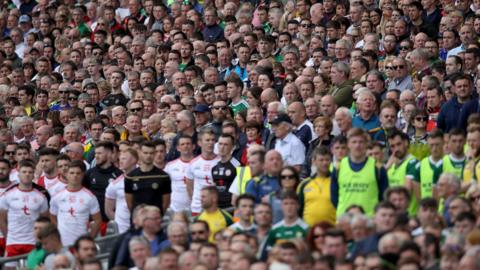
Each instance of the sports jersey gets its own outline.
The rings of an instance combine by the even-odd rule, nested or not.
[[[122,233],[128,230],[130,226],[130,212],[127,205],[125,198],[124,181],[124,175],[121,175],[107,186],[105,194],[105,198],[115,200],[115,212],[114,221],[118,224],[119,232]]]
[[[52,178],[48,178],[43,172],[42,174],[39,178],[36,183],[46,189],[47,189],[47,191],[54,185],[55,185],[57,180],[59,179],[59,175],[56,176]]]
[[[197,218],[198,220],[202,220],[208,223],[210,232],[209,239],[210,242],[215,242],[214,237],[216,233],[229,226],[233,224],[232,217],[229,213],[221,209],[217,209],[217,211],[210,213],[203,211]]]
[[[9,177],[10,181],[14,183],[19,183],[20,179],[19,178],[18,172],[19,173],[17,168],[13,168],[10,172]]]
[[[58,228],[61,236],[62,244],[65,246],[73,245],[75,240],[80,236],[86,234],[88,229],[90,216],[99,213],[100,209],[98,201],[92,192],[83,187],[75,191],[65,189],[54,196],[50,203],[50,214],[57,216]]]
[[[104,207],[105,203],[105,192],[108,185],[118,177],[124,173],[119,169],[113,165],[112,165],[107,168],[103,168],[98,166],[93,167],[86,172],[83,181],[83,185],[91,191],[96,197],[99,203],[102,215],[103,221],[108,221],[108,217],[106,216]]]
[[[0,190],[0,196],[4,194],[6,190],[8,190],[11,186],[15,185],[11,182],[9,182],[9,184],[5,187],[1,187]],[[3,239],[4,237],[3,233],[0,230],[0,239]],[[3,254],[2,249],[1,243],[0,245],[0,255],[2,255]],[[3,246],[3,250],[5,248],[4,244]],[[5,244],[5,242],[2,243]]]
[[[307,179],[300,183],[297,192],[299,196],[300,204],[301,208],[300,212],[303,217],[303,219],[310,227],[320,222],[325,221],[335,225],[336,217],[336,210],[331,201],[330,190],[331,180],[330,175],[326,177],[316,177]]]
[[[236,232],[244,232],[249,234],[254,235],[256,234],[257,228],[256,224],[252,223],[249,227],[243,227],[240,222],[237,222],[229,226],[229,229],[231,229],[235,231]]]
[[[275,224],[270,231],[267,237],[266,244],[267,249],[272,247],[278,243],[288,240],[298,238],[303,238],[307,235],[308,226],[300,217],[291,225],[286,225],[284,220],[281,221]]]
[[[203,187],[210,186],[214,186],[215,184],[213,181],[212,172],[212,168],[217,164],[220,159],[219,157],[215,157],[209,160],[205,159],[200,155],[192,160],[188,169],[186,172],[186,176],[189,180],[193,180],[193,193],[191,205],[191,211],[194,213],[199,213],[202,211],[200,199],[201,191]]]
[[[231,158],[230,160],[224,163],[220,161],[212,168],[212,176],[218,192],[218,207],[224,209],[232,206],[231,203],[231,199],[232,197],[229,189],[233,182],[236,176],[236,167],[240,166],[240,162],[234,158]]]
[[[230,109],[231,107],[235,116],[239,112],[247,110],[249,107],[249,105],[247,101],[243,99],[242,98],[239,102],[234,104],[233,102],[230,104],[229,105]]]
[[[140,204],[145,204],[157,206],[161,211],[162,216],[163,214],[163,195],[171,194],[171,183],[169,175],[161,169],[155,166],[151,170],[146,172],[142,171],[140,167],[136,168],[125,176],[124,184],[125,186],[125,194],[133,194],[133,209]]]
[[[416,169],[416,173],[414,179],[414,180],[420,184],[421,198],[433,197],[433,187],[437,182],[439,178],[443,171],[443,159],[441,159],[436,162],[432,162],[431,156],[428,156],[421,161],[417,163]]]
[[[188,194],[186,184],[186,172],[191,162],[183,161],[180,157],[166,164],[165,168],[165,172],[169,174],[171,181],[172,190],[170,206],[169,207],[175,212],[186,210],[190,210],[191,204],[191,200]]]
[[[49,188],[47,188],[47,190],[48,194],[52,197],[61,191],[66,188],[67,184],[59,180],[56,180],[53,184],[52,182]]]
[[[19,189],[18,185],[14,185],[7,190],[0,198],[0,209],[6,211],[7,211],[7,232],[8,232],[6,244],[9,245],[16,245],[23,244],[34,245],[36,241],[35,240],[34,230],[33,230],[35,221],[42,213],[46,213],[48,210],[48,202],[46,197],[41,192],[34,188],[28,191],[22,190]]]

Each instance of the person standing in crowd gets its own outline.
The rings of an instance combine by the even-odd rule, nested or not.
[[[163,214],[170,204],[171,183],[169,175],[154,165],[155,143],[153,142],[146,141],[141,144],[139,154],[139,166],[125,176],[125,197],[129,210],[132,211],[137,206],[141,204],[147,204],[157,206]]]
[[[0,32],[0,154],[0,210],[2,219],[0,253],[7,240],[7,257],[17,244],[36,245],[29,255],[27,268],[76,269],[103,269],[105,260],[96,260],[110,254],[108,269],[122,267],[144,269],[216,269],[227,270],[260,269],[477,269],[480,215],[480,120],[479,97],[480,4],[476,0],[452,1],[415,0],[289,1],[154,1],[150,0],[96,1],[78,5],[63,1],[40,1],[25,0],[3,5]],[[48,211],[62,243],[47,240],[41,248],[39,229],[45,217],[23,210],[27,195],[40,192],[49,202]],[[25,186],[22,163],[33,160],[32,184]],[[102,214],[105,223],[108,219],[107,238],[97,238]],[[42,201],[40,194],[26,204],[28,209]],[[61,250],[72,245],[73,262]],[[15,257],[6,267],[23,267]],[[47,249],[50,253],[45,265],[38,265]],[[18,215],[9,211],[19,204]],[[230,219],[240,220],[230,227]]]
[[[383,167],[378,168],[374,159],[366,156],[367,146],[366,142],[370,140],[367,132],[359,128],[354,128],[349,131],[347,136],[350,152],[347,158],[342,159],[337,169],[332,172],[332,201],[337,209],[336,214],[338,218],[346,212],[347,208],[354,204],[360,205],[368,215],[373,215],[375,206],[382,199],[384,192],[388,186],[388,181],[386,172]]]

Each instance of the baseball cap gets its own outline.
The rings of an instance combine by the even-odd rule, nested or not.
[[[210,109],[207,105],[203,104],[197,104],[194,109],[194,112],[205,113],[205,112],[209,112],[210,110]]]
[[[31,18],[27,15],[21,15],[19,19],[19,23],[29,23],[31,20]]]
[[[272,120],[271,123],[273,125],[277,125],[284,122],[291,124],[292,124],[292,121],[290,117],[285,113],[279,113],[277,117]]]

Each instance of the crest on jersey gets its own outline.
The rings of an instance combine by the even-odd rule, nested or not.
[[[158,189],[159,188],[159,184],[157,183],[153,183],[152,186],[153,189]]]
[[[230,176],[232,173],[233,172],[229,169],[228,168],[225,172],[226,177],[227,176]]]
[[[138,187],[136,183],[134,183],[132,189],[134,190],[138,190]]]

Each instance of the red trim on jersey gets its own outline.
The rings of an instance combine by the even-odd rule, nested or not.
[[[22,190],[19,185],[16,187],[19,191],[24,192],[29,192],[34,191],[34,189],[32,185],[31,189],[26,190]]]

